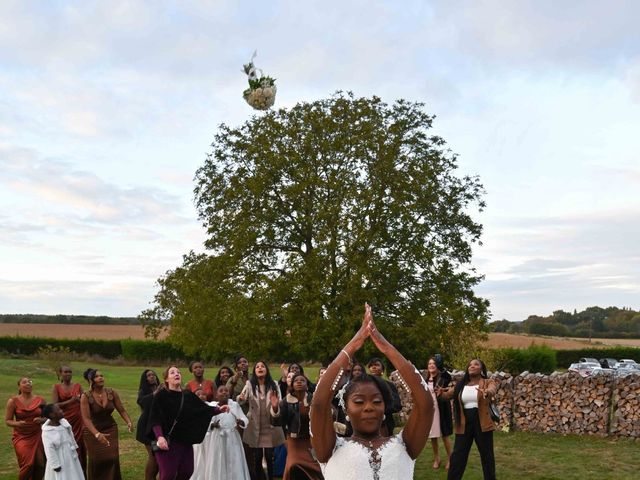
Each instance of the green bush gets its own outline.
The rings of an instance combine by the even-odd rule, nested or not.
[[[572,350],[558,350],[556,353],[556,357],[557,365],[564,368],[568,368],[571,363],[579,362],[577,361],[583,357],[590,357],[598,359],[605,358],[614,358],[618,360],[624,358],[633,359],[640,363],[640,348],[634,347],[624,347],[599,348],[588,348]]]
[[[67,348],[69,351],[82,354],[97,355],[110,359],[116,358],[122,354],[121,346],[119,340],[79,339],[61,339],[41,337],[4,336],[0,338],[0,351],[4,351],[11,354],[28,355],[33,355],[37,354],[39,350],[56,348],[61,349]]]
[[[42,356],[52,352],[65,352],[79,354],[98,355],[108,359],[113,359],[121,356],[125,359],[133,361],[164,360],[170,359],[177,360],[183,360],[187,357],[184,352],[165,341],[133,340],[64,339],[37,337],[5,336],[0,338],[0,350],[10,354],[25,355],[25,356],[36,355]]]
[[[546,346],[539,346],[533,345],[525,349],[507,348],[493,350],[492,366],[491,370],[498,371],[505,371],[510,373],[516,375],[524,371],[528,371],[534,373],[543,373],[548,374],[552,372],[556,369],[556,351]]]
[[[122,355],[127,360],[145,361],[150,360],[182,360],[186,358],[185,353],[180,349],[173,346],[168,342],[164,341],[134,340],[129,339],[125,340],[121,340]]]

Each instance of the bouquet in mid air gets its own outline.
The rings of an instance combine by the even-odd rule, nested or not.
[[[277,90],[274,78],[264,75],[261,69],[256,68],[253,62],[258,52],[254,52],[249,63],[243,65],[243,71],[248,77],[249,87],[243,93],[243,97],[248,104],[255,109],[260,110],[266,110],[274,104]]]

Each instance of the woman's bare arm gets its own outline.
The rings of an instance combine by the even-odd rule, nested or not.
[[[414,366],[390,343],[384,337],[377,328],[373,320],[370,308],[367,304],[367,312],[364,317],[369,317],[368,328],[369,334],[375,345],[391,362],[397,370],[411,393],[413,404],[412,412],[403,430],[403,438],[408,454],[412,459],[416,459],[426,444],[433,417],[433,401],[426,388],[424,381]]]
[[[336,436],[333,425],[332,400],[335,394],[336,387],[344,371],[357,351],[362,347],[367,336],[365,318],[359,330],[329,366],[318,383],[312,399],[310,414],[310,428],[312,435],[311,442],[319,462],[324,463],[328,461],[332,454],[336,440]]]
[[[5,413],[5,424],[9,427],[13,428],[22,426],[26,424],[26,421],[22,420],[14,420],[15,415],[15,411],[16,407],[13,398],[10,398],[7,403]]]
[[[117,392],[113,390],[114,401],[114,405],[120,415],[127,424],[129,432],[131,432],[133,427],[132,422],[121,401]]]

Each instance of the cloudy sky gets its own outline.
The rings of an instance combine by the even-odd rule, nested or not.
[[[389,102],[399,97],[423,102],[436,117],[436,130],[459,156],[460,174],[479,174],[486,188],[487,210],[475,217],[485,225],[482,246],[475,249],[474,265],[487,276],[477,293],[491,299],[493,319],[523,320],[527,316],[596,305],[640,308],[640,37],[636,34],[640,3],[633,1],[345,1],[117,1],[37,2],[3,0],[0,9],[0,313],[50,313],[136,315],[152,301],[157,277],[181,263],[181,255],[192,249],[200,250],[204,236],[192,202],[193,178],[220,123],[239,124],[254,114],[240,97],[247,78],[239,71],[257,47],[257,65],[278,79],[278,107],[326,97],[336,90],[351,90],[362,96],[378,95]]]

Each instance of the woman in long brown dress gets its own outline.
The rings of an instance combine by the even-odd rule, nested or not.
[[[83,428],[84,428],[80,406],[80,401],[82,393],[82,386],[78,383],[72,383],[72,368],[66,365],[61,365],[58,369],[58,376],[60,383],[54,385],[52,395],[52,403],[56,403],[62,409],[65,419],[71,424],[74,437],[78,447],[77,452],[83,472],[86,474],[86,451],[83,439]]]
[[[18,395],[10,398],[6,404],[5,421],[6,425],[13,428],[13,434],[12,439],[19,466],[18,480],[40,480],[44,477],[45,459],[41,436],[41,426],[46,420],[41,413],[41,407],[45,402],[42,397],[32,394],[32,380],[27,377],[22,377],[18,382]]]
[[[311,454],[311,445],[309,427],[309,411],[312,398],[312,394],[308,390],[307,378],[302,374],[294,376],[285,398],[279,402],[276,395],[270,395],[272,424],[285,427],[287,436],[287,457],[283,480],[322,480],[323,477],[320,466],[313,458]]]
[[[132,422],[124,408],[116,391],[112,389],[104,387],[104,377],[99,370],[89,369],[83,373],[91,388],[83,394],[81,400],[81,409],[84,426],[84,440],[88,455],[87,475],[89,480],[122,480],[120,468],[119,457],[118,428],[112,414],[115,408],[127,424],[130,433],[132,429]]]

